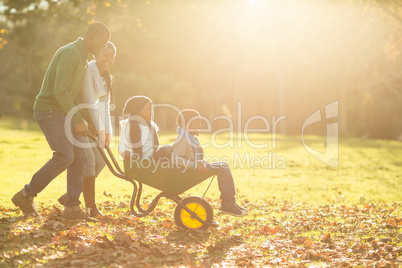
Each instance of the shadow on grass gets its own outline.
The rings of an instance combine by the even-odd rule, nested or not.
[[[241,237],[232,235],[220,240],[214,241],[214,243],[209,246],[208,246],[207,250],[208,254],[211,258],[209,261],[211,265],[215,263],[218,264],[225,260],[227,258],[228,252],[230,252],[232,248],[236,247],[244,243],[243,239]]]
[[[209,239],[211,234],[210,231],[196,230],[197,231],[189,230],[185,230],[177,229],[172,231],[167,235],[166,240],[170,244],[186,244],[193,245],[207,242]]]
[[[217,229],[212,228],[205,231],[182,230],[178,229],[173,231],[166,237],[166,241],[171,245],[178,246],[194,246],[201,245],[206,246],[206,249],[201,256],[196,256],[193,253],[192,259],[198,259],[200,264],[201,264],[207,268],[215,263],[219,264],[220,263],[227,258],[228,253],[231,249],[240,245],[244,243],[243,239],[238,236],[229,236],[219,240],[212,240],[212,232],[216,232]],[[209,244],[208,246],[204,245],[207,243]]]
[[[18,211],[18,209],[13,209],[7,210],[9,209],[0,208],[2,213],[1,215],[0,222],[0,251],[2,251],[6,248],[7,244],[7,241],[12,241],[19,242],[20,238],[16,236],[15,236],[11,233],[13,224],[22,220],[26,217],[22,215],[14,217],[7,214],[11,213],[9,212],[14,213]],[[2,214],[4,213],[5,215]]]

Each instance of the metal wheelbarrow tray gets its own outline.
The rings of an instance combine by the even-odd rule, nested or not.
[[[177,205],[174,214],[175,222],[178,227],[185,229],[206,229],[212,226],[219,226],[213,219],[213,210],[210,204],[203,198],[212,182],[213,178],[207,189],[202,197],[196,196],[192,196],[182,199],[178,195],[215,175],[211,172],[201,173],[195,170],[185,170],[181,168],[163,168],[159,167],[154,173],[155,165],[151,160],[148,168],[141,168],[130,159],[124,160],[124,172],[120,167],[109,147],[105,145],[105,151],[100,147],[95,137],[88,135],[97,144],[97,148],[112,174],[119,178],[129,182],[133,185],[133,192],[130,204],[130,212],[137,217],[144,217],[154,210],[160,198],[164,197],[173,200]],[[143,209],[140,204],[143,184],[152,187],[161,191],[152,201],[147,209]],[[139,210],[135,210],[134,206]]]

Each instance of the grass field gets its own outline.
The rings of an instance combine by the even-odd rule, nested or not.
[[[339,152],[339,167],[333,168],[312,157],[303,147],[299,136],[277,136],[276,148],[272,148],[271,135],[256,134],[251,136],[251,142],[258,144],[268,143],[270,147],[266,149],[254,149],[247,145],[243,138],[240,149],[236,136],[233,143],[235,148],[214,149],[210,147],[206,149],[206,156],[213,160],[225,160],[237,168],[233,170],[238,194],[254,203],[261,199],[269,199],[274,198],[291,202],[305,202],[311,204],[340,203],[349,205],[367,203],[388,203],[402,201],[402,143],[398,141],[374,140],[363,140],[352,138],[340,139]],[[1,196],[0,202],[5,207],[12,207],[10,199],[12,194],[29,182],[32,176],[51,156],[51,151],[43,135],[34,124],[4,122],[0,123],[0,156],[1,170],[0,185],[2,189],[7,189]],[[106,168],[98,178],[98,200],[103,202],[107,199],[102,193],[106,191],[116,196],[123,196],[131,192],[126,183],[113,176]],[[49,185],[36,199],[46,205],[52,205],[58,197],[66,190],[65,172]],[[308,141],[308,145],[314,148],[322,149],[325,142],[324,138],[311,136]],[[175,133],[162,133],[160,137],[161,143],[171,143],[175,137]],[[215,141],[219,144],[224,144],[228,142],[229,136],[222,133]],[[189,191],[189,194],[195,194],[206,187],[207,182]],[[212,198],[219,198],[217,187],[213,187],[208,195]],[[209,136],[203,135],[199,139],[206,144],[209,140]],[[117,138],[111,146],[117,157],[116,145]],[[255,160],[256,164],[244,162],[247,158]],[[261,165],[257,160],[265,158]]]
[[[11,202],[10,198],[28,182],[34,173],[50,158],[51,152],[43,135],[33,123],[2,120],[0,124],[0,161],[1,165],[0,188],[0,213],[1,219],[0,266],[68,265],[77,266],[109,266],[113,264],[125,266],[169,266],[216,265],[257,266],[261,265],[306,267],[311,265],[326,266],[336,266],[345,262],[352,266],[363,267],[370,265],[402,265],[402,220],[402,143],[398,141],[376,140],[363,140],[355,138],[341,138],[339,146],[339,167],[333,168],[317,160],[306,151],[299,136],[277,136],[275,149],[272,145],[272,137],[267,134],[250,134],[251,142],[258,144],[269,143],[269,148],[257,149],[247,145],[244,139],[234,141],[232,148],[219,149],[211,147],[204,150],[209,159],[224,159],[232,165],[239,203],[249,209],[249,217],[238,219],[219,214],[219,194],[217,183],[213,183],[206,196],[214,208],[215,218],[221,227],[203,232],[180,232],[173,223],[173,203],[164,199],[149,217],[139,219],[129,215],[127,205],[132,190],[131,185],[115,177],[106,168],[97,180],[97,200],[108,218],[104,222],[93,224],[68,222],[59,219],[60,207],[55,200],[66,191],[66,178],[64,173],[54,180],[36,199],[43,217],[39,219],[25,219]],[[309,146],[323,150],[326,139],[310,135],[306,140]],[[206,181],[188,191],[184,195],[201,195],[210,181]],[[160,143],[172,143],[176,134],[160,132]],[[149,203],[158,192],[146,186],[143,200]],[[214,142],[225,145],[229,140],[229,134],[220,134]],[[201,134],[200,141],[204,143],[210,141],[210,136]],[[254,161],[247,167],[247,156]],[[116,140],[111,146],[116,155]],[[113,248],[112,252],[105,253],[105,247]]]

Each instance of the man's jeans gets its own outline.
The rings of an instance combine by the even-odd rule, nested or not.
[[[209,163],[209,168],[212,169],[217,176],[218,183],[219,189],[221,193],[220,199],[222,200],[222,205],[230,205],[235,202],[235,194],[236,194],[234,181],[233,178],[230,168],[228,164],[224,162],[219,162],[215,163]]]
[[[65,203],[65,206],[75,206],[80,205],[79,197],[82,191],[83,177],[83,171],[86,163],[86,159],[84,149],[74,146],[67,137],[68,134],[78,140],[78,136],[74,130],[75,123],[72,121],[71,130],[72,130],[69,134],[65,128],[66,115],[60,111],[36,111],[34,115],[37,122],[45,136],[48,143],[53,152],[53,157],[39,170],[33,176],[30,183],[25,186],[25,189],[28,194],[35,196],[39,193],[55,178],[67,168],[67,193],[68,197]]]

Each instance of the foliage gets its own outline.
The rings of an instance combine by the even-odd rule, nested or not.
[[[116,115],[120,114],[123,105],[128,96],[147,93],[159,102],[175,104],[181,108],[191,107],[201,110],[208,118],[220,114],[226,109],[236,116],[237,101],[243,101],[243,119],[259,113],[268,118],[272,115],[286,115],[285,126],[280,130],[284,133],[298,134],[305,119],[316,110],[335,100],[340,100],[340,132],[351,135],[398,139],[402,131],[400,120],[402,97],[400,86],[401,50],[401,7],[398,1],[310,1],[300,0],[289,3],[270,1],[188,1],[68,0],[64,1],[36,0],[3,0],[0,28],[10,33],[2,40],[4,47],[0,56],[0,61],[9,63],[1,66],[2,81],[1,85],[0,115],[22,116],[31,119],[32,105],[41,83],[46,67],[57,48],[84,35],[88,23],[98,20],[106,23],[112,30],[112,41],[118,46],[118,54],[112,72],[116,78]],[[166,115],[167,125],[172,128],[175,115]],[[313,128],[312,133],[323,134],[325,130]]]
[[[266,149],[254,149],[241,139],[243,145],[222,149],[210,147],[206,149],[206,156],[222,159],[226,157],[230,162],[236,182],[238,203],[249,210],[249,216],[240,219],[223,215],[219,211],[219,191],[215,181],[205,197],[214,209],[214,219],[220,223],[220,228],[191,232],[177,229],[173,221],[174,203],[163,198],[148,217],[138,218],[130,215],[128,206],[132,189],[129,184],[113,176],[108,170],[104,170],[97,180],[96,198],[102,211],[108,216],[99,223],[87,223],[63,220],[60,216],[62,207],[55,202],[65,190],[65,174],[51,182],[36,199],[41,217],[36,219],[25,218],[11,203],[11,196],[27,183],[38,168],[46,162],[51,154],[45,139],[36,126],[26,121],[1,121],[0,122],[0,160],[2,171],[0,179],[0,189],[6,189],[0,198],[0,266],[43,266],[150,267],[159,266],[218,267],[227,266],[250,267],[256,266],[287,267],[397,267],[401,265],[402,235],[402,212],[400,196],[401,188],[402,148],[400,142],[379,140],[341,139],[340,148],[340,164],[338,168],[330,168],[312,157],[305,151],[297,137],[278,135],[277,146]],[[233,161],[234,153],[259,157],[265,156],[269,151],[287,159],[286,169],[253,167],[235,167]],[[207,181],[185,192],[182,197],[202,194],[209,182]],[[146,205],[151,202],[158,192],[145,186],[142,203]],[[271,137],[265,134],[252,134],[249,141],[256,143],[271,141]],[[319,137],[308,137],[308,145],[318,149],[326,141]],[[176,134],[171,133],[161,133],[160,138],[161,144],[171,143]],[[217,139],[218,145],[227,142],[228,135],[222,133]],[[200,137],[202,143],[211,138],[205,134]],[[114,154],[117,150],[112,143]]]
[[[250,267],[260,266],[317,267],[335,266],[350,267],[396,267],[401,264],[402,242],[402,218],[393,215],[393,211],[400,208],[398,204],[376,206],[368,204],[362,207],[331,205],[312,205],[264,200],[258,204],[246,204],[251,215],[243,219],[235,219],[217,214],[221,226],[207,231],[181,231],[173,224],[171,210],[157,210],[147,219],[136,218],[127,214],[127,202],[122,201],[118,204],[111,200],[101,204],[102,209],[108,214],[100,223],[92,224],[64,220],[60,218],[61,212],[57,206],[43,208],[40,219],[29,219],[19,216],[19,210],[0,207],[1,215],[0,247],[2,251],[0,257],[0,264],[10,266],[34,266],[40,264],[47,266],[72,266],[76,267],[121,265],[133,267],[156,266],[217,266],[227,266]]]

